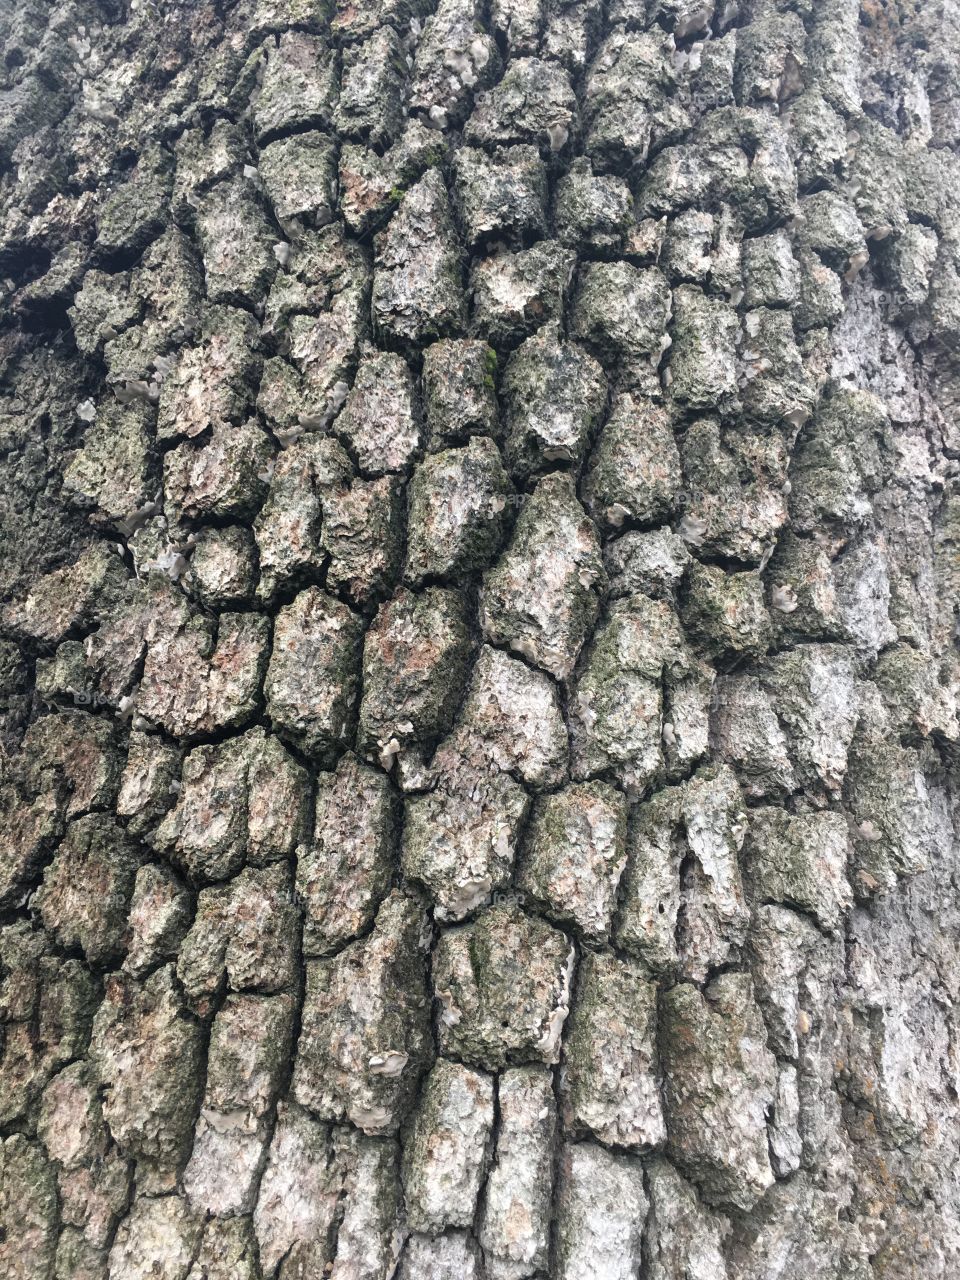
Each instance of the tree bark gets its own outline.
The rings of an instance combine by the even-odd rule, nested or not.
[[[957,818],[960,385],[959,6],[799,0],[489,0],[27,0],[0,13],[0,353],[4,374],[0,508],[0,1272],[27,1280],[390,1280],[779,1280],[947,1280],[960,1274]]]

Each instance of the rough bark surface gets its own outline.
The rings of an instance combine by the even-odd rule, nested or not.
[[[956,853],[960,574],[960,5],[822,0],[21,0],[0,12],[0,451],[0,1022],[0,1272],[14,1280],[787,1280],[954,1280],[960,1273],[960,910]]]

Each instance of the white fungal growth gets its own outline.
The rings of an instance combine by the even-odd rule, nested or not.
[[[777,90],[777,101],[783,102],[796,95],[803,90],[803,80],[801,67],[794,56],[788,52],[784,60],[784,69]]]
[[[468,52],[474,66],[479,70],[486,66],[489,60],[489,50],[484,40],[478,36],[474,38],[469,47]]]
[[[292,246],[286,242],[282,241],[273,245],[273,253],[276,260],[280,266],[285,268],[289,264],[292,253]]]
[[[542,1055],[544,1061],[551,1064],[556,1062],[559,1056],[559,1048],[562,1029],[569,1013],[570,1005],[570,990],[576,955],[572,946],[560,976],[561,980],[561,990],[557,1004],[548,1016],[547,1025],[536,1045],[537,1052]]]
[[[514,638],[510,640],[510,648],[529,660],[535,662],[537,658],[537,649],[529,639],[522,638]]]
[[[122,386],[114,385],[114,392],[117,399],[123,404],[129,404],[138,399],[150,404],[155,404],[159,401],[160,387],[158,382],[142,380],[128,380]]]
[[[672,55],[672,62],[677,71],[683,73],[696,72],[701,67],[703,43],[696,43],[687,50],[679,50],[675,49]],[[693,29],[688,23],[679,25],[675,34],[681,38]]]
[[[349,385],[343,381],[338,381],[333,388],[325,410],[320,414],[301,414],[298,420],[300,425],[307,430],[323,430],[327,428],[336,416],[346,399],[349,392]]]
[[[713,16],[713,4],[708,4],[695,11],[687,17],[678,21],[674,29],[674,38],[682,39],[705,28]],[[700,46],[695,46],[690,51],[690,57],[696,52],[697,58],[696,66],[699,66],[700,58]]]
[[[468,56],[466,56],[458,51],[453,52],[448,52],[444,57],[444,66],[454,73],[454,79],[462,79],[465,73],[472,70],[472,64]],[[459,89],[459,83],[455,86]]]
[[[861,250],[851,255],[849,259],[848,268],[844,276],[844,280],[848,284],[852,282],[863,267],[869,260],[869,253],[865,250]]]
[[[454,1005],[452,994],[448,991],[437,990],[436,997],[441,1006],[440,1020],[447,1026],[452,1027],[458,1025],[462,1020],[462,1014]]]
[[[578,711],[579,717],[586,730],[591,730],[597,722],[597,715],[591,705],[590,699],[583,691],[577,695]]]
[[[374,1134],[380,1133],[390,1120],[390,1112],[384,1107],[364,1107],[356,1105],[349,1108],[348,1119],[365,1133]]]
[[[497,836],[494,845],[494,852],[501,858],[508,858],[512,855],[513,849],[513,845],[510,836],[510,829],[506,826],[501,826],[498,830]]]
[[[607,519],[612,526],[619,528],[630,514],[628,509],[622,503],[613,503],[607,507],[605,512]]]
[[[80,35],[72,35],[67,39],[67,44],[73,51],[79,62],[83,63],[88,59],[92,49],[92,46],[89,40]]]
[[[743,353],[744,364],[742,374],[742,383],[750,382],[772,368],[772,363],[770,359],[754,351],[748,350]]]
[[[148,501],[117,523],[117,528],[123,537],[130,538],[151,518],[160,512],[160,507],[158,501]]]
[[[394,1050],[388,1050],[384,1052],[371,1055],[368,1060],[368,1064],[371,1074],[386,1076],[392,1078],[399,1076],[407,1065],[409,1057],[406,1053]]]
[[[701,546],[708,527],[706,521],[693,513],[688,513],[682,519],[679,526],[679,532],[682,539],[693,546]]]
[[[85,422],[93,422],[96,417],[96,407],[91,399],[87,399],[79,404],[76,411],[78,418]]]
[[[272,426],[272,432],[282,447],[287,447],[295,442],[304,434],[305,428],[302,421],[288,428],[283,428],[276,426]]]
[[[172,581],[177,582],[181,578],[187,567],[187,560],[180,550],[173,546],[168,546],[164,552],[153,560],[148,562],[143,566],[145,570],[165,573]]]
[[[83,111],[89,118],[106,125],[113,126],[119,124],[119,118],[111,104],[85,82],[83,86]]]
[[[790,586],[785,584],[774,585],[771,594],[771,602],[773,607],[782,613],[789,614],[795,611],[798,607],[798,600],[796,594]]]
[[[550,144],[551,151],[556,152],[560,151],[567,143],[569,136],[569,131],[566,126],[560,123],[551,124],[547,129],[547,133]]]
[[[458,920],[469,914],[487,900],[492,890],[492,882],[489,876],[466,878],[450,896],[449,904],[446,908],[437,907],[437,918],[443,920]]]
[[[335,408],[339,409],[345,401],[349,391],[349,387],[347,383],[343,381],[338,381],[334,386],[331,399],[331,405]]]
[[[431,127],[440,130],[446,130],[448,122],[446,110],[435,104],[429,108],[428,117],[428,122]]]

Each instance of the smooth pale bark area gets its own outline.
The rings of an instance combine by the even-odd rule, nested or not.
[[[23,0],[0,9],[0,1273],[16,1280],[952,1280],[960,1273],[960,913],[956,854],[960,574],[960,4],[774,0]]]

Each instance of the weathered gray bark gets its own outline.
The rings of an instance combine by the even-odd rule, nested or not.
[[[4,367],[0,679],[0,1273],[13,1278],[404,1280],[720,1280],[953,1278],[960,1274],[960,921],[955,833],[958,722],[960,207],[960,6],[773,0],[490,0],[221,0],[27,0],[0,13],[0,357]]]

